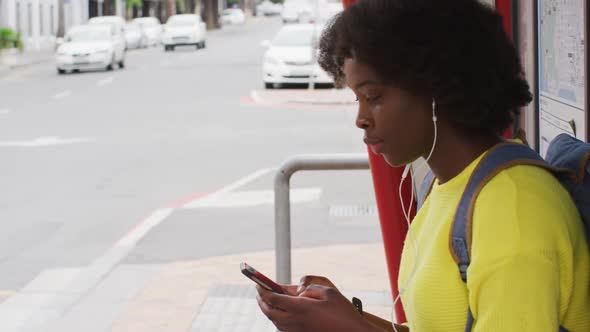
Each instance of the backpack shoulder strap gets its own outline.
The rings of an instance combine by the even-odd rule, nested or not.
[[[472,220],[475,203],[480,192],[491,179],[502,171],[517,165],[532,165],[542,167],[554,171],[543,159],[538,153],[524,145],[516,143],[505,142],[497,145],[490,150],[481,160],[473,172],[467,184],[455,213],[449,239],[450,252],[458,266],[462,280],[466,282],[467,278],[467,270],[470,264],[472,233]]]
[[[418,199],[417,206],[418,210],[423,205],[426,199],[430,193],[434,184],[435,178],[434,173],[430,170],[429,170],[424,178],[422,183],[421,188]]]

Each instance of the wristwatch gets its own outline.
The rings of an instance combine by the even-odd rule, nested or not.
[[[359,298],[353,297],[352,299],[352,303],[353,305],[360,314],[363,315],[363,307],[362,302]]]

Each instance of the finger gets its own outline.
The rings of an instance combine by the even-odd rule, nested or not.
[[[334,288],[320,285],[313,284],[306,287],[303,291],[299,296],[318,300],[325,300],[334,292],[339,293],[337,292],[339,291]]]
[[[270,305],[263,300],[260,296],[257,296],[256,299],[259,306],[261,310],[269,320],[273,321],[277,324],[282,325],[287,318],[288,317],[288,313]]]
[[[287,295],[296,296],[298,295],[297,288],[298,290],[299,285],[282,285],[283,290],[284,290]]]
[[[267,301],[269,296],[272,295],[272,292],[266,289],[259,285],[256,285],[256,289],[259,295],[261,296],[263,300]]]
[[[315,284],[333,287],[335,288],[335,286],[328,278],[321,276],[308,275],[301,278],[299,284],[300,286],[298,290],[298,294],[300,294],[306,287],[310,285]]]
[[[276,307],[282,310],[287,311],[296,310],[299,304],[298,298],[295,296],[280,294],[275,293],[267,290],[260,286],[257,286],[258,293],[262,300],[266,303],[273,307]]]

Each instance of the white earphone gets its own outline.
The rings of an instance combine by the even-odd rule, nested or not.
[[[406,220],[408,229],[408,233],[410,241],[414,250],[414,265],[411,274],[404,283],[393,303],[391,318],[392,324],[395,332],[398,332],[395,326],[395,306],[407,288],[410,282],[413,278],[416,272],[418,264],[418,247],[413,235],[411,227],[410,213],[414,200],[414,182],[411,186],[411,198],[408,210],[407,212],[403,200],[402,189],[404,181],[409,173],[412,175],[412,182],[414,178],[414,172],[411,164],[407,164],[404,169],[399,186],[399,196],[403,214]],[[432,155],[435,149],[437,141],[437,128],[436,105],[434,98],[432,104],[432,118],[434,130],[434,136],[432,146],[429,154],[423,163],[419,166],[417,170],[421,170],[425,166],[426,166]]]

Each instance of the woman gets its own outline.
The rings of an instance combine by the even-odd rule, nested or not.
[[[284,332],[301,331],[464,331],[469,307],[474,319],[473,331],[558,331],[560,327],[573,331],[590,331],[590,259],[580,216],[568,194],[548,171],[532,166],[516,166],[503,171],[488,182],[476,201],[473,218],[471,261],[467,274],[467,282],[463,281],[451,256],[448,243],[450,227],[458,202],[477,163],[492,147],[503,141],[501,134],[518,115],[519,108],[529,103],[532,98],[515,49],[503,30],[501,17],[492,9],[475,0],[362,0],[336,17],[323,33],[320,46],[320,65],[339,82],[346,83],[358,97],[357,126],[365,132],[365,141],[392,166],[406,165],[423,156],[437,178],[429,196],[413,221],[409,238],[404,247],[398,282],[408,322],[406,326],[396,326],[367,313],[359,313],[328,279],[306,276],[299,288],[284,286],[289,295],[277,295],[259,288],[258,302],[262,311]]]

